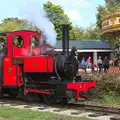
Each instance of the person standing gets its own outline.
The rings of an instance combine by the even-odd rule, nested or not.
[[[107,57],[107,55],[104,59],[103,63],[104,67],[104,72],[107,72],[109,68],[109,61]]]
[[[99,69],[99,73],[101,73],[102,67],[102,63],[103,63],[100,55],[97,61],[97,65]]]
[[[81,65],[82,69],[84,69],[86,73],[86,68],[85,62],[85,58],[84,57],[81,61]]]
[[[116,57],[114,61],[114,66],[117,67],[118,65],[118,58]]]
[[[84,57],[81,61],[82,68],[84,68],[85,64],[85,59]]]
[[[92,67],[91,61],[91,57],[89,57],[86,62],[86,67],[89,69],[93,68]]]

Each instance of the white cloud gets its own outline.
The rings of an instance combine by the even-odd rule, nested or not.
[[[83,7],[87,7],[91,4],[87,1],[89,0],[70,0],[72,1],[68,0],[47,0],[50,1],[55,4],[59,4],[65,8],[76,8]]]
[[[76,10],[72,9],[72,10],[65,11],[65,12],[69,17],[72,21],[80,20],[81,19],[80,15]]]

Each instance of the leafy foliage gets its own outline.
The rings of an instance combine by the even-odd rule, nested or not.
[[[9,32],[23,29],[26,30],[35,30],[33,31],[37,30],[37,29],[27,22],[28,21],[17,19],[19,18],[8,18],[4,19],[2,23],[0,25],[0,32]]]
[[[105,0],[106,6],[108,8],[112,7],[116,8],[119,7],[120,3],[120,0]]]
[[[74,27],[73,29],[75,36],[77,40],[81,40],[85,38],[84,37],[85,29],[84,29],[81,27]]]
[[[96,95],[96,98],[101,98],[107,95],[112,95],[117,96],[118,95],[119,97],[120,93],[120,75],[118,74],[111,74],[107,73],[109,74],[103,74],[97,75],[99,74],[96,75],[95,73],[92,77],[92,81],[93,80],[97,82],[97,87],[93,90],[95,91],[92,91],[93,96],[95,97]]]
[[[84,39],[97,39],[95,40],[100,39],[101,31],[100,33],[100,29],[95,25],[93,24],[91,25],[85,30],[84,35]]]
[[[70,24],[70,31],[71,35],[70,33],[70,39],[75,39],[75,36],[73,27],[71,22],[69,18],[65,13],[61,6],[59,5],[55,5],[50,2],[48,2],[44,4],[44,7],[47,13],[49,18],[54,25],[55,27],[55,29],[57,33],[57,39],[60,40],[62,39],[61,24]]]
[[[105,6],[99,5],[97,8],[97,12],[96,16],[97,20],[97,24],[100,29],[102,28],[102,21],[101,20],[103,16],[107,13],[107,8],[106,10]]]

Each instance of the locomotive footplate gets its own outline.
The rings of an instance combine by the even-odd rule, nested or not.
[[[36,89],[28,89],[26,90],[26,94],[30,93],[29,92],[41,94],[47,95],[51,95],[53,94],[58,97],[74,98],[77,100],[79,100],[83,98],[87,99],[88,98],[87,95],[88,91],[96,86],[96,82],[92,81],[94,82],[79,82],[71,83],[73,82],[69,83],[62,82],[58,84],[57,84],[54,86],[54,91],[49,90],[51,89],[45,90],[44,88],[44,90]],[[51,90],[52,89],[53,89],[52,87]]]

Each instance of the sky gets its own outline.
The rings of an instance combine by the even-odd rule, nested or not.
[[[86,28],[88,26],[93,23],[96,23],[96,15],[97,9],[95,8],[99,5],[103,5],[105,4],[104,0],[48,0],[50,1],[55,4],[59,4],[64,8],[65,12],[69,17],[71,20],[73,24],[74,25],[75,25]],[[43,0],[41,1],[46,2],[47,0]]]
[[[96,15],[97,9],[95,8],[99,5],[103,5],[104,4],[104,0],[49,0],[50,1],[54,4],[61,5],[65,11],[66,15],[67,14],[71,20],[73,24],[73,25],[82,27],[86,28],[87,27],[91,24],[96,22]],[[0,3],[0,21],[4,19],[2,18],[11,17],[15,17],[13,16],[17,14],[17,9],[15,9],[15,6],[14,1],[16,1],[16,0],[1,0]],[[41,4],[42,4],[48,1],[48,0],[39,0]],[[18,3],[19,4],[19,0],[17,0]],[[20,0],[20,1],[24,1],[25,0]]]

